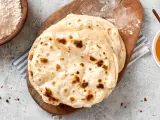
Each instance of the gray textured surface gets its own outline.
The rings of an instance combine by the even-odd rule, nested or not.
[[[160,70],[157,66],[153,59],[151,53],[145,56],[128,68],[120,84],[116,88],[109,98],[103,102],[95,106],[91,109],[81,110],[71,115],[58,118],[54,118],[49,114],[44,111],[33,101],[28,92],[26,85],[26,81],[22,78],[17,70],[10,64],[12,59],[17,56],[26,49],[32,44],[35,37],[38,29],[42,22],[55,10],[61,6],[72,0],[61,0],[59,3],[59,0],[28,0],[29,4],[29,13],[27,21],[24,28],[18,36],[12,41],[8,43],[3,46],[0,46],[0,95],[3,99],[0,99],[0,120],[52,120],[56,119],[67,120],[145,120],[160,120],[160,101],[160,81]],[[156,32],[160,29],[160,25],[155,18],[152,13],[152,8],[156,8],[160,13],[160,0],[140,0],[145,8],[145,22],[143,30],[144,35],[148,37],[150,44],[151,44]],[[147,102],[144,102],[144,98],[147,98]],[[9,104],[5,102],[8,98],[9,102]],[[19,98],[19,101],[15,100],[15,99]],[[123,103],[123,106],[120,104]],[[139,111],[142,110],[142,112]]]

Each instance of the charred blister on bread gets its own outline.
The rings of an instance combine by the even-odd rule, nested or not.
[[[95,57],[91,56],[89,57],[91,61],[97,61],[97,59]]]
[[[48,59],[46,58],[40,58],[41,63],[45,63],[44,64],[48,63]]]
[[[60,43],[64,45],[68,44],[67,43],[67,40],[64,38],[57,38],[56,40]]]
[[[77,22],[81,22],[83,20],[79,19],[78,18]]]
[[[32,78],[33,77],[33,73],[30,69],[29,74]]]
[[[79,76],[75,75],[72,81],[72,84],[75,84],[80,82],[80,80]]]
[[[106,72],[108,70],[108,66],[107,65],[103,65],[102,67]]]
[[[80,63],[81,66],[84,67],[84,63]]]
[[[49,43],[45,43],[44,46],[47,46],[48,44]]]
[[[101,48],[98,44],[97,47],[101,49]]]
[[[78,72],[77,70],[76,74],[80,74],[79,70]]]
[[[70,101],[73,102],[75,102],[76,99],[74,97],[70,97]]]
[[[29,56],[29,60],[31,60],[32,61],[34,53],[32,51]]]
[[[67,93],[68,91],[68,89],[66,87],[64,90],[64,93]]]
[[[43,43],[44,42],[40,42],[41,46]]]
[[[74,45],[78,48],[82,48],[83,46],[83,42],[80,40],[74,40]]]
[[[82,88],[86,88],[88,86],[88,82],[83,82],[82,84]]]
[[[49,39],[51,42],[53,40],[50,36]]]
[[[104,85],[101,83],[96,86],[98,89],[104,89]]]
[[[84,59],[84,56],[79,56],[83,59]]]
[[[56,64],[56,71],[57,71],[61,70],[61,66],[58,64]]]
[[[52,83],[53,86],[57,84],[56,83],[54,80]]]
[[[53,46],[50,46],[50,49],[53,49]]]
[[[55,97],[54,98],[54,93],[49,89],[51,88],[45,88],[44,94],[43,95],[47,97],[49,101],[54,102],[59,102],[59,99]]]
[[[60,58],[61,61],[64,61],[64,58]]]
[[[73,39],[73,36],[71,35],[70,34],[68,38],[70,39]]]
[[[86,96],[86,100],[89,101],[93,100],[94,97],[93,94],[89,94]]]
[[[96,63],[98,67],[101,67],[103,64],[104,63],[103,60],[100,60]]]

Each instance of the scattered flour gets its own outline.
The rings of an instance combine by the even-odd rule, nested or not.
[[[122,10],[117,11],[115,18],[117,28],[121,30],[121,32],[125,33],[123,34],[128,34],[133,35],[134,31],[138,28],[140,27],[141,21],[139,20],[134,12],[133,11],[132,13],[130,8],[126,8],[122,6],[121,9]]]
[[[107,18],[112,18],[113,16],[113,12],[116,7],[123,1],[121,0],[99,0],[100,5],[101,7],[100,12],[102,15],[102,17]]]
[[[123,0],[96,0],[100,3],[96,3],[99,4],[99,8],[97,7],[91,6],[93,5],[88,5],[85,9],[81,11],[81,14],[86,14],[96,16],[98,16],[108,20],[114,24],[123,34],[130,35],[134,35],[134,31],[138,29],[140,26],[142,22],[142,21],[138,19],[135,13],[133,12],[132,11],[131,7],[124,7],[122,3],[125,1]],[[119,9],[120,10],[116,10],[115,15],[114,12],[115,9]]]
[[[22,15],[21,6],[20,0],[0,0],[0,39],[1,39],[9,35],[15,30],[17,26],[20,21]]]
[[[120,4],[124,1],[120,0],[99,0],[101,7],[99,15],[100,16],[107,19],[114,24],[115,24],[115,26],[125,34],[128,34],[133,35],[134,31],[138,28],[140,27],[141,22],[133,12],[130,12],[130,8],[126,8]],[[115,16],[114,17],[113,12],[117,7],[121,7],[122,8],[118,11],[117,12]]]

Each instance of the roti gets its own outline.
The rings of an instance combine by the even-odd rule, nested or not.
[[[118,73],[123,69],[125,63],[126,55],[126,51],[125,46],[117,28],[113,24],[102,18],[84,15],[77,15],[71,14],[56,24],[51,26],[46,30],[37,38],[32,47],[29,54],[28,63],[29,78],[30,82],[42,97],[45,102],[57,106],[63,104],[70,106],[74,108],[90,107],[102,101],[107,97],[108,97],[116,85],[118,77]]]
[[[87,107],[91,107],[91,106],[100,102],[109,95],[116,85],[118,76],[118,68],[116,68],[118,65],[117,58],[114,53],[106,39],[106,36],[95,30],[84,29],[84,30],[68,32],[55,32],[47,30],[36,40],[30,52],[29,57],[29,64],[28,68],[29,72],[29,79],[31,83],[34,87],[39,93],[42,97],[45,102],[56,106],[62,103],[70,106],[76,108]]]

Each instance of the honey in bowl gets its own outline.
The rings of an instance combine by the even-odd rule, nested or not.
[[[156,54],[157,58],[159,61],[160,63],[160,35],[159,37],[156,44]]]

